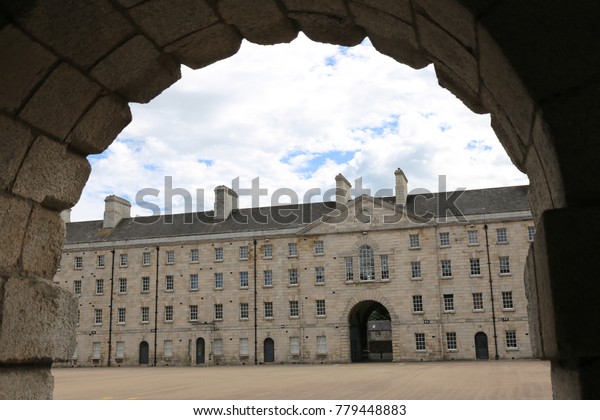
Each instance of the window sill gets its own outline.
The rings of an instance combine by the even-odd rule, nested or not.
[[[471,273],[470,278],[481,278],[484,276],[481,274],[472,274]]]
[[[475,313],[482,313],[486,311],[483,309],[473,309],[472,312]]]
[[[240,290],[247,290],[250,288],[247,286],[240,286]]]
[[[478,243],[470,243],[466,246],[475,247],[481,245]]]
[[[455,314],[455,310],[444,310],[443,313],[446,314]]]
[[[197,288],[193,288],[188,290],[190,291],[188,292],[197,292],[200,290]]]
[[[517,347],[515,348],[506,348],[506,351],[509,352],[518,352],[519,350],[519,348]]]
[[[413,313],[412,311],[413,315],[424,315],[424,311],[413,311]]]
[[[297,259],[298,257],[298,255],[288,255],[288,258],[291,259]]]
[[[199,264],[199,261],[189,261],[190,264]]]
[[[217,291],[222,291],[224,290],[223,287],[216,287],[212,290]]]
[[[314,256],[321,257],[325,255],[324,253],[315,253]]]
[[[289,318],[293,320],[295,320],[299,319],[299,316],[290,316]]]
[[[408,251],[419,250],[421,249],[420,245],[419,247],[411,247],[407,248],[410,250]]]
[[[512,273],[500,273],[499,276],[502,277],[508,277],[512,276]]]
[[[315,286],[324,286],[327,284],[324,282],[317,282],[316,281]]]
[[[266,289],[270,288],[273,288],[273,285],[263,285],[263,288],[268,288]]]
[[[514,308],[503,308],[503,312],[514,312],[517,310]]]
[[[148,291],[142,291],[139,293],[144,294],[149,294],[150,293],[149,289]]]
[[[295,288],[299,286],[298,284],[288,284],[288,287],[291,288]]]
[[[447,349],[447,352],[452,353],[457,353],[458,351],[458,349]]]
[[[439,245],[440,250],[441,249],[444,249],[451,248],[451,245]]]
[[[443,280],[448,280],[453,279],[453,276],[451,275],[449,276],[441,276],[440,278]]]

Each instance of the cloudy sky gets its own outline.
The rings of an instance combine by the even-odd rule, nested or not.
[[[181,80],[147,105],[132,104],[133,121],[103,154],[91,156],[92,174],[79,202],[73,210],[72,221],[103,218],[104,197],[113,193],[132,201],[132,215],[151,215],[145,202],[157,204],[163,211],[177,213],[185,210],[184,199],[169,193],[169,187],[187,190],[193,199],[188,205],[193,211],[213,209],[214,189],[218,184],[230,186],[237,177],[240,188],[250,188],[255,177],[267,192],[260,205],[271,205],[273,193],[283,188],[293,190],[301,203],[307,191],[318,187],[323,193],[335,187],[334,176],[341,172],[353,185],[362,176],[363,187],[373,192],[390,189],[382,195],[393,195],[394,169],[402,167],[409,181],[409,190],[422,188],[435,192],[440,190],[438,177],[445,174],[447,190],[527,184],[527,178],[513,166],[491,129],[488,115],[475,115],[450,93],[438,86],[432,66],[416,71],[376,52],[367,40],[360,46],[350,48],[314,43],[301,34],[291,45],[259,46],[244,41],[239,53],[228,59],[196,71],[183,67]],[[240,207],[251,206],[250,197],[241,197]],[[136,204],[136,195],[143,198],[141,205]],[[279,202],[290,202],[284,196]]]

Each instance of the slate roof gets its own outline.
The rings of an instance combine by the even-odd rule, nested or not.
[[[114,229],[102,229],[103,220],[67,223],[66,230],[66,244],[143,239],[258,231],[286,228],[296,228],[305,227],[335,209],[335,202],[322,202],[293,205],[288,205],[234,210],[226,221],[214,221],[214,211],[170,215],[141,217],[122,219]],[[437,217],[446,213],[446,210],[456,208],[465,216],[483,213],[483,207],[487,214],[521,211],[529,211],[528,186],[519,186],[472,190],[459,193],[412,194],[407,197],[407,211],[417,215],[432,213]],[[386,197],[378,199],[391,204],[395,204],[395,197]]]

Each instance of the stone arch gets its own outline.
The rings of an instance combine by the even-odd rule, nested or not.
[[[383,294],[375,290],[362,290],[350,298],[347,302],[341,314],[339,321],[340,325],[346,325],[348,318],[351,314],[354,307],[360,303],[366,301],[371,301],[379,303],[387,309],[389,313],[392,322],[399,322],[400,318],[394,309],[393,303]]]
[[[4,371],[0,378],[0,395],[6,398],[50,398],[52,391],[49,363],[69,357],[74,347],[75,303],[69,294],[53,286],[50,281],[57,268],[64,234],[59,212],[76,204],[91,169],[85,155],[102,152],[131,120],[128,102],[147,102],[180,78],[180,63],[196,69],[235,54],[243,39],[262,44],[289,42],[301,31],[314,41],[354,46],[367,35],[377,50],[417,69],[433,62],[441,86],[448,88],[475,112],[491,112],[492,125],[515,165],[530,176],[532,209],[538,222],[538,234],[528,262],[531,326],[537,356],[553,359],[556,397],[597,397],[600,393],[600,344],[583,332],[594,328],[597,315],[591,300],[572,310],[568,302],[585,295],[593,299],[600,294],[599,286],[585,281],[573,289],[570,275],[557,262],[560,256],[579,268],[582,280],[592,276],[593,251],[576,252],[581,241],[589,243],[599,237],[595,223],[600,185],[596,169],[600,87],[597,74],[600,62],[597,46],[600,6],[595,0],[583,0],[574,5],[559,1],[545,2],[543,7],[532,1],[411,0],[391,1],[357,0],[304,1],[294,0],[216,0],[167,2],[134,0],[32,0],[17,2],[1,0],[0,5],[0,50],[5,58],[0,65],[0,160],[3,170],[0,174],[0,236],[12,238],[3,244],[0,254],[0,361]],[[34,299],[39,307],[35,314],[25,309]],[[19,334],[25,323],[31,335]],[[31,313],[30,318],[16,317],[20,313]]]

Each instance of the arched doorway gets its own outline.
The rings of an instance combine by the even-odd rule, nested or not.
[[[147,365],[149,362],[149,344],[145,341],[141,341],[139,347],[139,364],[142,365]]]
[[[350,310],[349,319],[350,355],[351,362],[386,361],[393,361],[391,318],[387,309],[381,303],[371,300],[359,302]]]
[[[200,365],[205,363],[205,342],[204,338],[200,337],[196,339],[196,365]]]
[[[489,359],[488,339],[486,334],[483,332],[476,333],[474,338],[475,342],[476,359],[485,360]]]
[[[274,342],[272,338],[266,338],[264,341],[264,362],[267,363],[273,363],[275,360],[275,351]]]

